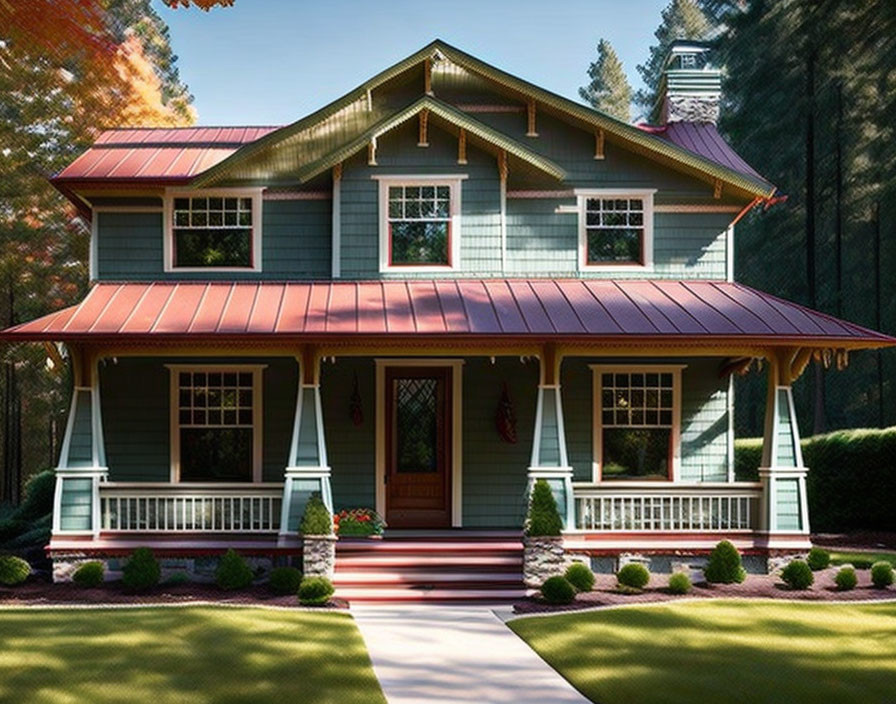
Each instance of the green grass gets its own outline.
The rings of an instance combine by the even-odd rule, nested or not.
[[[896,567],[896,553],[888,552],[851,552],[831,551],[831,564],[836,565],[851,564],[858,569],[869,569],[873,563],[880,561],[888,561]]]
[[[277,702],[386,704],[362,639],[351,617],[347,614],[237,608],[189,607],[115,610],[28,610],[0,611],[0,702],[27,702],[31,704],[59,704],[72,702],[150,704],[181,702],[227,704]]]
[[[814,704],[819,701],[868,704],[896,702],[896,604],[832,604],[718,600],[567,614],[510,621],[509,626],[587,697],[600,704],[706,702],[786,702],[790,704]]]

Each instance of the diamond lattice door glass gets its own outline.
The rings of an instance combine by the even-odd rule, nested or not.
[[[437,453],[438,449],[438,380],[434,378],[395,379],[396,410],[396,473],[422,473],[438,471]]]

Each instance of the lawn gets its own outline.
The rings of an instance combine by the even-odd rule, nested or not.
[[[346,614],[239,608],[188,607],[114,610],[0,610],[0,702],[25,702],[29,704],[96,703],[116,702],[164,704],[179,702],[227,704],[241,702],[363,703],[386,704],[361,637],[351,617]]]
[[[634,607],[515,620],[508,625],[586,696],[600,704],[706,702],[786,702],[790,704],[814,704],[820,701],[863,704],[896,703],[896,604],[831,604],[728,600]]]
[[[888,552],[861,552],[839,551],[831,551],[831,564],[836,565],[851,564],[858,569],[869,569],[873,563],[880,561],[888,561],[896,567],[896,553]]]

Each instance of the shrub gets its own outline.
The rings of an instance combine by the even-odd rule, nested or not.
[[[557,575],[548,578],[541,586],[541,593],[544,600],[551,604],[568,604],[574,602],[576,590],[572,583],[562,576]]]
[[[835,582],[838,590],[843,591],[848,591],[854,589],[857,584],[857,576],[854,568],[850,566],[844,566],[835,574]]]
[[[643,564],[633,562],[627,564],[620,569],[617,574],[617,580],[620,585],[640,590],[646,586],[649,580],[650,574],[647,568]]]
[[[55,472],[51,470],[46,470],[31,476],[25,484],[23,500],[16,511],[16,517],[26,522],[30,522],[52,513],[56,480]]]
[[[720,583],[727,584],[743,582],[746,576],[746,572],[743,567],[740,554],[735,546],[730,541],[724,540],[717,544],[710,555],[707,565],[704,570],[704,577],[708,583]]]
[[[190,583],[191,580],[189,575],[185,572],[173,572],[168,577],[163,580],[162,584],[169,587],[182,585]]]
[[[303,605],[308,606],[314,606],[326,604],[330,599],[334,592],[334,588],[330,580],[324,577],[306,577],[301,582],[298,591],[299,602]]]
[[[892,564],[887,561],[881,561],[873,564],[871,568],[871,580],[873,585],[878,588],[885,588],[893,584],[894,580],[894,570]]]
[[[294,567],[278,567],[271,571],[268,584],[270,589],[277,594],[297,594],[302,580],[302,574],[300,570]]]
[[[105,571],[105,567],[103,563],[99,561],[90,561],[82,564],[76,569],[72,577],[72,581],[79,586],[87,588],[99,587],[104,581]]]
[[[302,534],[311,536],[332,535],[333,531],[333,523],[332,516],[321,498],[315,495],[308,499],[302,519],[300,529]]]
[[[23,583],[31,573],[31,568],[28,562],[16,556],[0,556],[0,584],[7,586],[14,586]]]
[[[809,588],[814,582],[814,576],[811,569],[806,561],[797,559],[792,561],[781,571],[781,576],[783,580],[791,589],[798,590],[804,590]]]
[[[685,594],[691,591],[692,585],[690,578],[686,572],[677,572],[670,575],[668,586],[669,592],[673,594]]]
[[[529,503],[526,527],[526,535],[534,537],[544,537],[559,536],[563,526],[553,494],[547,481],[542,478],[535,482]]]
[[[215,572],[215,579],[218,586],[225,590],[234,590],[243,589],[251,585],[254,577],[253,572],[244,558],[232,549],[228,550],[221,558]]]
[[[830,564],[830,553],[823,549],[814,547],[809,551],[806,562],[813,571],[818,571],[827,568]]]
[[[588,592],[592,590],[595,582],[595,577],[590,567],[580,562],[573,562],[566,570],[564,576],[567,581],[579,592]]]
[[[153,553],[149,548],[142,547],[135,549],[129,560],[125,565],[122,572],[122,582],[126,588],[137,591],[148,589],[158,584],[160,577],[160,566]]]

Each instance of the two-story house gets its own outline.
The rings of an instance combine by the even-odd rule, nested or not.
[[[516,568],[529,487],[538,477],[549,480],[564,518],[568,549],[585,554],[701,552],[726,537],[748,552],[799,551],[809,546],[805,478],[790,386],[813,357],[893,344],[892,338],[733,282],[734,224],[751,208],[771,201],[776,189],[738,156],[716,131],[720,73],[703,64],[703,47],[679,43],[669,59],[659,126],[629,125],[516,77],[437,40],[329,105],[289,126],[111,130],[51,181],[91,221],[90,292],[80,304],[4,331],[0,339],[64,343],[76,380],[59,466],[50,554],[62,579],[80,558],[115,560],[144,544],[175,564],[205,560],[228,547],[274,560],[302,553],[298,526],[307,498],[318,493],[331,508],[374,507],[389,524],[384,541],[370,541],[369,552],[394,557],[393,567],[464,565],[471,554]],[[769,382],[761,483],[734,481],[732,375],[761,367]],[[362,566],[365,549],[356,541],[340,546],[336,562]],[[450,576],[422,580],[444,598]],[[341,593],[359,597],[365,584],[344,578]],[[472,576],[453,596],[481,595]],[[496,588],[509,580],[485,576],[479,589]]]

